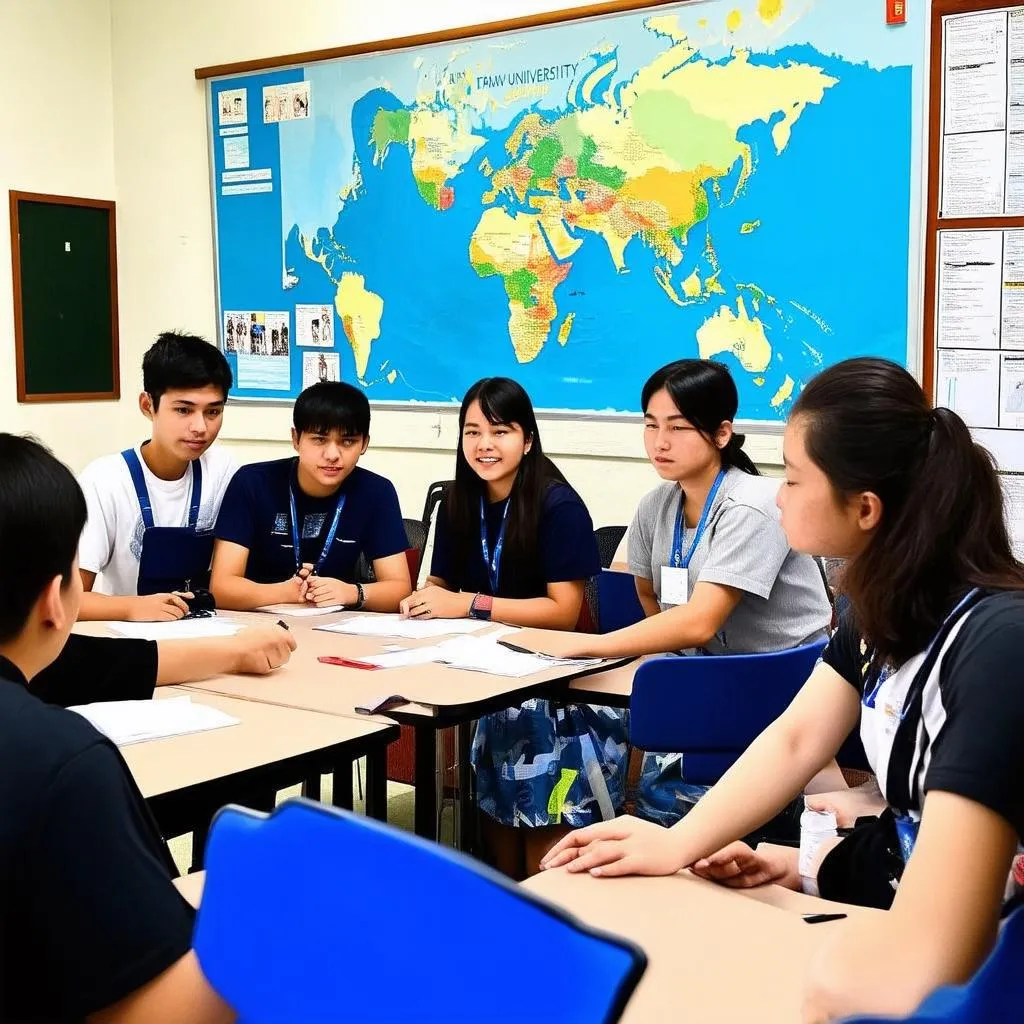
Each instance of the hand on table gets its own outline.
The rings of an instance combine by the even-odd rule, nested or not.
[[[467,618],[474,595],[454,592],[433,585],[429,585],[402,600],[399,607],[402,618],[424,619],[441,618]]]
[[[629,875],[672,875],[684,867],[675,848],[670,830],[654,823],[630,816],[622,816],[573,831],[554,846],[541,862],[541,868],[545,870],[565,865],[570,873],[588,871],[594,876],[610,877]]]
[[[567,632],[542,632],[525,628],[510,639],[515,645],[536,653],[559,658],[601,657],[601,637],[596,635],[578,634]]]
[[[235,671],[239,673],[264,675],[285,664],[297,646],[293,633],[277,625],[260,625],[250,627],[241,631],[229,640],[237,650],[237,663]]]
[[[709,857],[696,861],[691,867],[692,872],[702,878],[733,888],[748,888],[773,883],[787,884],[789,888],[799,879],[796,873],[796,850],[788,850],[763,843],[756,851],[743,841],[735,841]],[[793,857],[787,857],[786,853],[792,853]]]
[[[354,605],[358,600],[358,591],[355,585],[333,578],[309,575],[306,581],[307,587],[305,595],[306,602],[321,607],[336,605]]]
[[[162,593],[135,597],[130,603],[129,621],[152,622],[174,621],[183,618],[189,611],[188,605],[182,596],[172,593]]]

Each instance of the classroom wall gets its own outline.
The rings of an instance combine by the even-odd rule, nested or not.
[[[109,0],[3,0],[0,4],[0,97],[0,238],[9,239],[8,189],[116,200],[113,128],[113,99]],[[124,403],[17,404],[11,263],[6,242],[0,263],[0,430],[34,433],[56,449],[60,456],[77,466],[121,443],[128,419]]]
[[[161,329],[180,326],[212,337],[216,329],[209,178],[204,86],[192,78],[195,67],[298,52],[582,5],[581,0],[492,0],[484,6],[471,0],[372,0],[300,0],[284,6],[276,0],[198,0],[112,0],[115,153],[118,188],[122,307],[122,349],[127,367],[135,368],[148,341]],[[598,524],[628,523],[638,497],[658,481],[644,458],[639,424],[568,425],[563,421],[549,424],[542,437],[571,442],[548,444],[555,449],[617,454],[618,458],[558,455],[559,465],[584,496]],[[452,476],[456,435],[451,416],[381,412],[375,413],[374,442],[364,463],[395,481],[406,515],[418,515],[428,483]],[[282,437],[282,442],[228,440],[243,461],[284,455],[287,420],[279,410],[236,408],[228,412],[223,436]]]

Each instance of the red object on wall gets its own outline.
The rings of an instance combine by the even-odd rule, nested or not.
[[[906,23],[906,12],[907,0],[886,0],[886,24],[891,25],[898,25]]]

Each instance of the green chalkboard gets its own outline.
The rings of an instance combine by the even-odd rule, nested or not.
[[[18,397],[18,402],[118,399],[119,385],[114,207],[112,202],[11,192],[11,212]]]

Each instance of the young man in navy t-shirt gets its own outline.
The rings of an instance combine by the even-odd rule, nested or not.
[[[393,613],[412,589],[405,551],[408,545],[396,491],[388,480],[357,465],[369,442],[370,406],[364,394],[343,382],[320,382],[302,391],[294,406],[292,441],[298,457],[242,466],[227,489],[216,526],[211,585],[219,607],[242,610],[282,603],[322,607],[338,605]],[[361,553],[372,566],[375,582],[364,584],[354,578]]]

